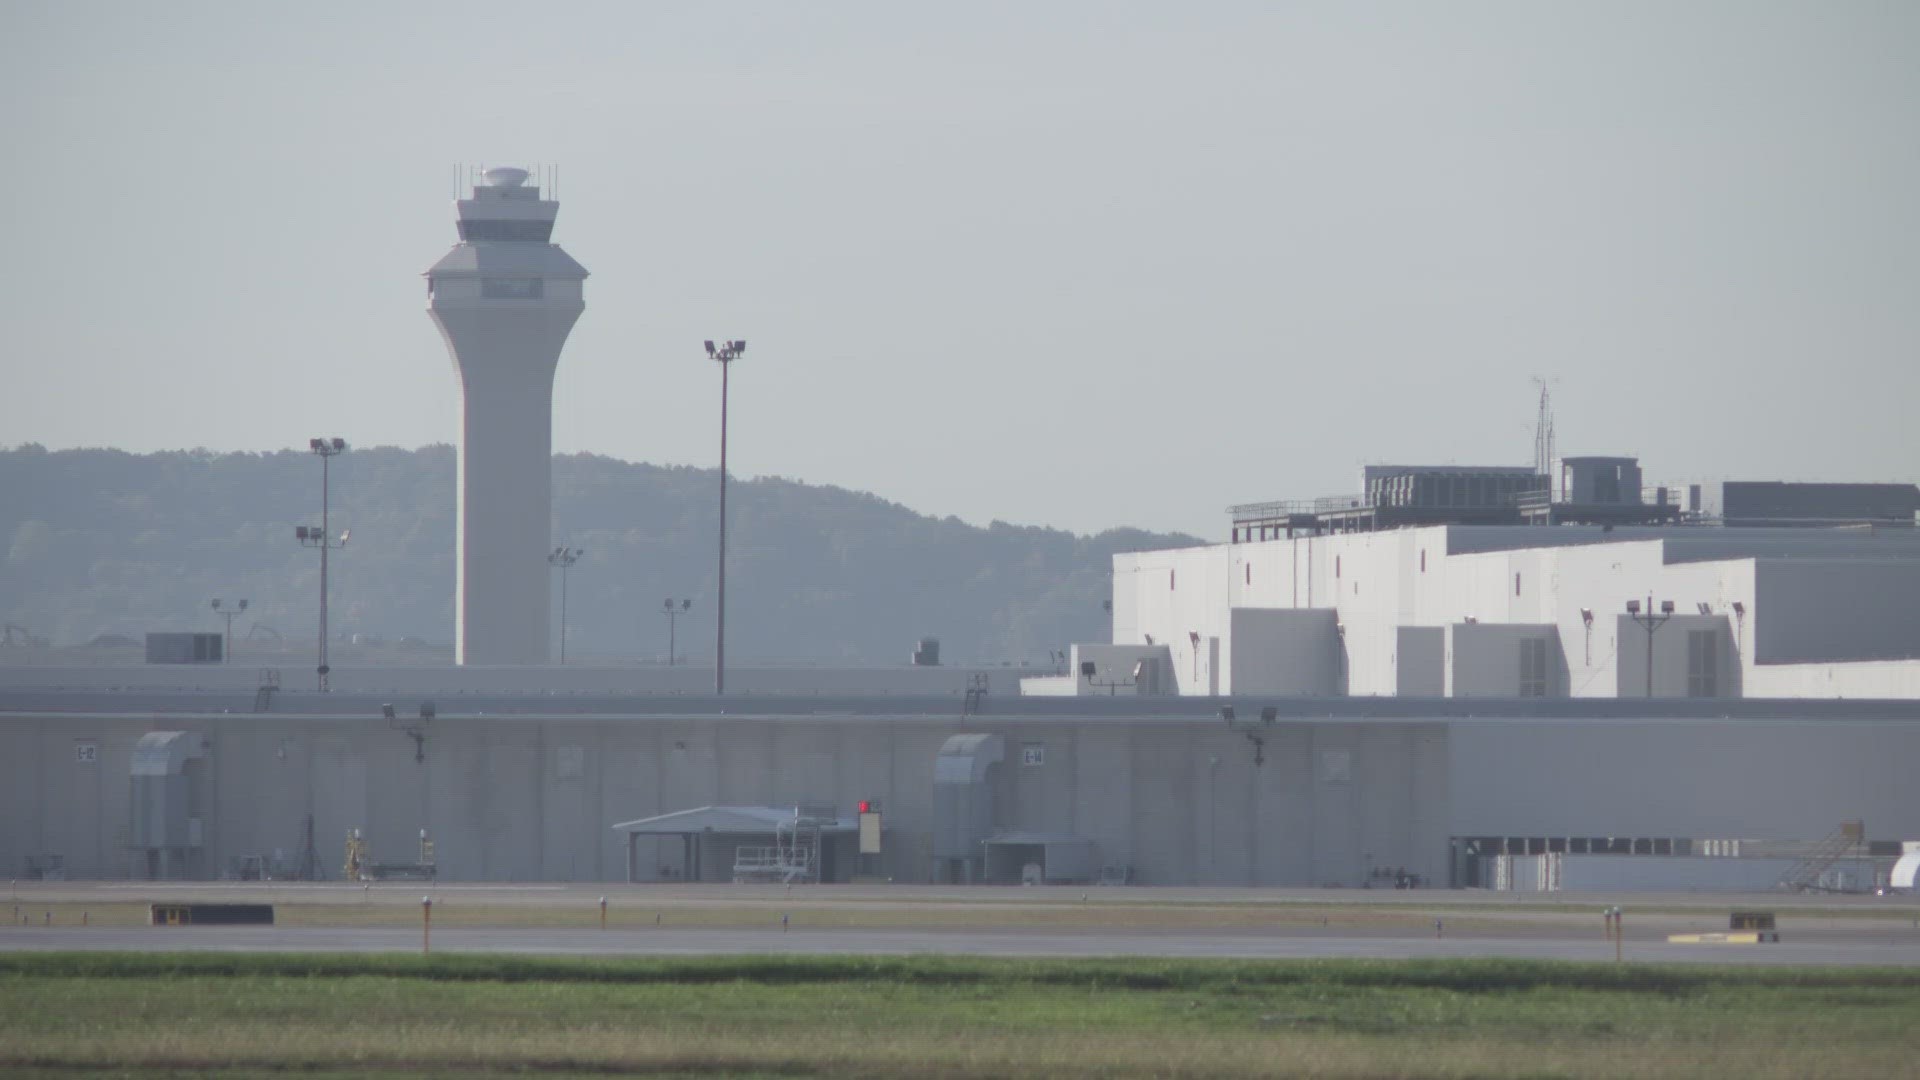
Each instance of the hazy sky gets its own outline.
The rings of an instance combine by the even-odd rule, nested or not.
[[[48,3],[0,1],[0,122],[11,186],[0,275],[0,443],[264,450],[336,433],[360,445],[454,441],[458,388],[418,276],[452,244],[455,163],[559,165],[559,241],[593,273],[556,381],[555,449],[705,466],[717,461],[718,374],[700,340],[744,336],[751,348],[734,369],[730,459],[736,470],[867,489],[925,512],[1092,530],[1124,523],[1224,537],[1227,503],[1349,491],[1364,461],[1529,462],[1536,373],[1554,383],[1562,452],[1639,453],[1651,479],[1916,479],[1920,454],[1920,3],[1309,4],[1251,3]]]

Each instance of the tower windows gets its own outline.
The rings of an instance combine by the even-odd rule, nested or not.
[[[522,241],[549,242],[554,224],[552,221],[524,220],[482,220],[462,220],[458,223],[459,235],[463,241]]]
[[[540,278],[500,278],[488,277],[481,280],[481,298],[486,299],[541,299],[544,295],[544,280]]]

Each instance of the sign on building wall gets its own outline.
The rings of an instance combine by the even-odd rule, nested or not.
[[[1045,757],[1045,747],[1043,743],[1035,742],[1029,742],[1022,745],[1022,765],[1031,767],[1044,765]]]
[[[75,745],[76,762],[82,764],[92,764],[97,763],[99,751],[99,743],[88,741],[77,741]]]
[[[557,748],[555,762],[557,778],[564,780],[584,778],[584,748],[576,746],[563,746]]]
[[[859,854],[864,855],[879,855],[882,850],[882,818],[880,804],[873,800],[863,800],[858,803],[858,826]]]

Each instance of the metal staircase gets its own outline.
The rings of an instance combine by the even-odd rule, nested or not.
[[[763,883],[781,884],[818,883],[821,873],[820,856],[822,827],[836,824],[839,812],[833,807],[796,807],[793,817],[777,824],[774,845],[743,845],[736,848],[733,875],[735,884]]]
[[[1782,876],[1778,884],[1780,888],[1803,892],[1824,890],[1821,880],[1828,869],[1841,859],[1864,857],[1867,851],[1863,821],[1844,822],[1835,830],[1816,844]]]

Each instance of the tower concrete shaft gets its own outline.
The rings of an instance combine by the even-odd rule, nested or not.
[[[523,169],[488,168],[470,198],[457,202],[461,242],[427,272],[431,314],[446,343],[462,383],[463,417],[458,462],[455,659],[459,664],[538,664],[548,662],[551,586],[546,556],[551,549],[551,393],[558,358],[568,333],[583,310],[582,284],[588,272],[549,239],[559,203],[542,199]]]

